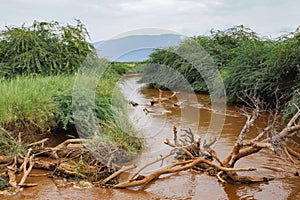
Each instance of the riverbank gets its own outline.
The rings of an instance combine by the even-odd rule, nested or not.
[[[171,175],[167,175],[141,188],[135,188],[134,190],[124,189],[120,190],[116,189],[106,189],[81,185],[79,180],[75,180],[70,182],[60,178],[54,179],[50,179],[46,177],[41,178],[39,183],[38,178],[29,177],[28,182],[38,183],[41,187],[26,188],[23,192],[17,195],[18,199],[43,198],[51,198],[51,195],[58,198],[82,199],[87,197],[91,199],[136,199],[197,199],[201,198],[206,199],[230,199],[237,200],[243,198],[265,199],[270,197],[276,199],[294,199],[299,193],[298,189],[299,187],[298,177],[293,175],[290,171],[294,167],[287,162],[282,166],[282,158],[267,151],[262,151],[254,156],[250,156],[240,161],[237,167],[254,167],[258,169],[254,172],[247,172],[247,174],[255,173],[256,176],[275,176],[275,180],[265,183],[248,185],[242,184],[233,185],[229,184],[224,186],[213,177],[191,171],[184,171]],[[173,125],[178,125],[179,134],[181,128],[190,128],[201,136],[205,135],[210,126],[211,118],[215,111],[210,109],[209,98],[207,95],[196,94],[197,104],[194,103],[188,95],[185,95],[184,107],[174,107],[171,101],[162,101],[162,108],[158,105],[151,107],[153,112],[146,115],[143,109],[145,107],[150,109],[150,100],[159,96],[158,90],[146,88],[141,84],[136,83],[137,78],[129,78],[125,78],[122,82],[122,92],[127,100],[132,100],[139,103],[139,106],[133,107],[129,107],[129,114],[135,121],[135,126],[139,127],[147,135],[145,150],[134,162],[137,166],[136,170],[131,170],[130,174],[125,174],[121,181],[125,180],[141,167],[150,162],[158,158],[169,151],[170,147],[162,143],[165,138],[172,138]],[[242,128],[246,120],[239,108],[234,106],[228,106],[226,110],[225,123],[218,141],[214,146],[214,150],[218,152],[218,157],[225,158],[230,151],[236,140],[237,136]],[[255,136],[258,128],[263,128],[266,124],[268,120],[268,115],[263,115],[258,119],[258,124],[250,129],[250,136]],[[144,170],[143,173],[147,175],[160,168],[161,162]],[[184,110],[190,113],[199,113],[199,121],[195,120],[195,116],[181,114]],[[169,91],[164,91],[163,98],[173,94]],[[165,166],[174,159],[166,159],[162,162]],[[36,173],[44,174],[44,170]],[[37,172],[33,171],[33,175]]]
[[[97,139],[102,145],[95,147],[85,148],[82,143],[76,130],[72,104],[73,90],[76,74],[51,76],[22,76],[12,79],[1,79],[0,91],[3,94],[0,99],[0,122],[1,126],[0,135],[1,139],[0,144],[1,157],[0,162],[6,166],[12,164],[15,156],[23,158],[28,154],[38,157],[48,157],[53,160],[43,161],[42,166],[38,163],[33,164],[33,168],[37,168],[48,169],[57,175],[59,164],[51,170],[51,164],[59,161],[56,159],[63,159],[63,162],[74,162],[70,165],[66,166],[59,172],[62,176],[73,178],[81,178],[85,177],[91,181],[95,182],[104,179],[123,166],[111,166],[111,161],[115,162],[108,153],[112,151],[128,152],[132,156],[138,154],[143,147],[143,142],[131,128],[130,134],[119,128],[115,120],[113,111],[111,107],[111,100],[113,92],[117,82],[121,77],[122,67],[111,64],[102,77],[97,86],[95,93],[95,111],[91,110],[91,114],[95,112],[98,121],[96,122],[101,129],[101,133]],[[92,165],[99,167],[92,173],[81,168]],[[92,158],[97,150],[101,150],[102,153],[98,155],[98,158]],[[8,178],[12,178],[7,174],[3,174],[3,178],[9,182]],[[23,161],[18,161],[15,165],[17,170]],[[84,105],[84,98],[82,102],[76,102]],[[96,173],[104,173],[99,177]],[[124,63],[123,68],[129,67]],[[100,155],[103,160],[98,160]],[[88,122],[88,119],[81,119]],[[85,127],[87,131],[90,127]],[[126,117],[122,120],[126,121]],[[84,137],[92,137],[88,135]],[[71,140],[70,144],[67,140]]]

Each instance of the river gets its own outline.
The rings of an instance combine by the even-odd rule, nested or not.
[[[144,199],[229,199],[233,200],[246,199],[292,199],[300,199],[300,180],[299,176],[294,176],[295,171],[292,166],[286,162],[286,158],[279,157],[265,150],[255,154],[242,159],[235,165],[238,167],[254,167],[258,169],[253,172],[244,172],[244,174],[256,176],[274,176],[275,180],[265,183],[247,185],[243,184],[231,185],[223,185],[214,177],[202,174],[197,174],[191,171],[186,171],[162,177],[154,181],[142,188],[120,189],[86,188],[77,187],[63,179],[51,179],[46,176],[34,177],[29,177],[27,182],[39,183],[37,187],[27,188],[19,194],[12,196],[6,196],[5,199],[118,199],[123,200]],[[158,91],[155,89],[149,89],[140,84],[136,83],[137,77],[129,77],[119,84],[122,92],[127,99],[138,103],[138,106],[129,108],[130,116],[135,125],[143,134],[143,136],[146,140],[146,150],[133,162],[140,167],[147,163],[152,161],[169,152],[170,148],[166,146],[163,142],[166,138],[173,139],[173,125],[177,126],[177,130],[189,128],[201,137],[207,137],[206,131],[213,132],[215,126],[211,124],[213,117],[219,117],[219,123],[223,124],[221,133],[213,136],[218,136],[218,142],[212,147],[222,159],[229,154],[246,119],[242,114],[239,108],[231,106],[226,106],[226,112],[217,112],[210,107],[210,100],[208,95],[203,95],[183,94],[178,100],[182,103],[178,106],[174,106],[174,102],[168,101],[163,101],[161,105],[149,106],[150,99],[154,97],[158,97]],[[268,115],[263,115],[257,121],[256,125],[251,128],[249,135],[254,135],[266,125],[268,120]],[[160,168],[161,162],[157,164],[145,169],[143,173],[148,174],[155,170]],[[34,170],[31,174],[41,174],[45,173],[44,171]],[[163,97],[172,95],[171,91],[164,91]],[[164,164],[171,162],[172,158],[164,160]],[[145,107],[150,112],[145,114]],[[122,178],[126,179],[128,174]]]

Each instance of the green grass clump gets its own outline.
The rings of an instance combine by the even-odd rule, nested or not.
[[[1,127],[0,130],[0,148],[1,156],[6,156],[13,157],[16,155],[25,155],[28,149],[28,147],[24,144],[19,142],[17,137],[8,132]]]
[[[136,132],[133,127],[129,124],[127,124],[128,126],[124,131],[124,127],[121,128],[119,123],[118,125],[117,122],[112,120],[109,120],[104,123],[105,129],[104,127],[103,132],[112,143],[125,150],[129,152],[140,152],[142,149],[143,143],[141,139],[137,137]],[[129,125],[131,130],[129,133],[128,129]]]
[[[2,79],[0,83],[0,91],[2,94],[0,97],[0,125],[5,128],[13,132],[17,132],[29,126],[33,126],[32,133],[39,133],[56,128],[67,130],[74,130],[75,124],[73,105],[74,85],[76,74],[70,75],[44,76],[23,76],[8,80]],[[99,80],[95,92],[95,100],[85,96],[85,92],[80,90],[78,95],[79,99],[78,103],[80,108],[77,114],[77,120],[83,128],[83,130],[94,130],[94,125],[91,121],[104,126],[104,131],[109,139],[122,148],[132,151],[141,149],[141,141],[137,138],[126,133],[116,125],[111,104],[112,93],[116,85],[121,76],[115,70],[110,67]],[[92,120],[90,116],[96,116]],[[135,132],[132,128],[131,133]],[[90,105],[96,105],[92,107]]]
[[[18,77],[14,79],[8,80],[1,79],[0,84],[0,91],[2,95],[0,97],[0,124],[9,124],[16,123],[24,121],[33,123],[37,124],[40,128],[45,129],[49,128],[53,123],[54,117],[53,113],[57,112],[57,106],[56,102],[52,99],[53,94],[72,88],[74,80],[74,76],[68,75],[70,76],[62,76],[40,77]]]

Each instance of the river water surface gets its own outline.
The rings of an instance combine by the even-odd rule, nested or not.
[[[246,185],[223,185],[214,177],[202,174],[197,174],[192,171],[186,171],[161,177],[142,188],[122,189],[81,188],[69,183],[62,179],[50,179],[45,176],[37,177],[29,177],[27,182],[32,182],[40,184],[37,187],[27,188],[21,193],[10,197],[6,196],[5,199],[118,199],[122,200],[149,199],[229,199],[233,200],[246,199],[270,199],[274,200],[281,199],[300,199],[300,177],[294,175],[295,171],[291,165],[286,162],[286,159],[275,155],[265,150],[240,160],[236,165],[238,167],[254,167],[258,170],[251,172],[244,172],[245,175],[262,176],[270,176],[275,177],[275,180],[265,183]],[[214,136],[218,136],[218,142],[212,147],[222,160],[229,154],[246,119],[241,113],[240,109],[235,107],[227,107],[226,111],[218,111],[210,108],[210,101],[208,95],[204,95],[182,94],[176,101],[180,100],[180,106],[174,106],[174,102],[166,100],[159,105],[149,106],[150,99],[158,97],[158,91],[154,89],[147,89],[140,84],[136,83],[137,77],[124,78],[124,82],[119,84],[122,92],[127,99],[138,103],[138,106],[129,108],[130,117],[134,124],[143,134],[146,139],[146,150],[133,162],[140,167],[147,163],[152,161],[169,152],[170,148],[163,144],[165,138],[173,139],[173,125],[177,126],[179,134],[184,133],[179,130],[189,128],[195,133],[198,133],[200,137],[208,137],[206,133],[208,130]],[[255,134],[265,126],[268,120],[268,116],[261,116],[255,126],[251,127],[250,136]],[[172,157],[143,170],[143,174],[148,174],[158,169],[163,165],[172,162]],[[220,134],[214,133],[214,124],[211,124],[212,117],[219,117],[219,123],[224,125]],[[163,92],[163,98],[172,95],[170,91]],[[35,170],[31,174],[42,174],[46,172]],[[149,113],[144,112],[146,107]]]

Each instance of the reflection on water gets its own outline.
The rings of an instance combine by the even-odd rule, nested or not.
[[[192,199],[229,199],[233,200],[246,199],[300,199],[300,178],[295,176],[285,171],[292,169],[282,159],[267,151],[262,151],[258,153],[241,160],[237,163],[237,167],[256,167],[258,171],[250,172],[243,172],[244,174],[258,176],[275,176],[276,179],[267,183],[247,185],[223,185],[218,182],[216,178],[201,174],[196,174],[190,171],[186,171],[162,177],[143,188],[138,190],[129,190],[125,189],[119,190],[95,188],[83,189],[74,188],[72,185],[62,185],[45,177],[43,178],[34,178],[28,179],[34,182],[39,182],[39,187],[25,189],[25,191],[16,197],[7,197],[7,199],[123,199]],[[236,140],[238,135],[246,120],[237,107],[227,107],[226,113],[219,111],[210,109],[210,101],[208,95],[196,95],[196,99],[187,94],[182,93],[176,100],[181,102],[180,106],[174,106],[174,102],[168,101],[163,101],[161,105],[150,106],[150,99],[158,97],[158,91],[154,89],[148,89],[136,83],[137,77],[134,78],[127,78],[124,83],[120,85],[122,91],[127,99],[139,103],[136,107],[128,106],[130,117],[136,127],[142,132],[147,142],[147,148],[139,157],[135,162],[138,166],[142,166],[168,152],[170,148],[163,144],[164,139],[168,138],[172,139],[172,134],[173,125],[177,126],[179,131],[182,128],[190,128],[201,136],[204,137],[211,122],[211,116],[216,117],[225,116],[224,125],[218,141],[215,145],[214,149],[222,159],[227,156]],[[256,134],[256,132],[265,126],[267,122],[267,116],[262,116],[257,122],[256,126],[251,127],[250,131],[250,135]],[[144,170],[144,174],[148,174],[160,168],[161,163],[156,164]],[[164,92],[163,97],[169,96],[173,92]],[[165,163],[171,162],[172,158],[164,160]],[[143,109],[148,108],[150,112],[146,114]],[[210,131],[213,131],[213,126]]]

